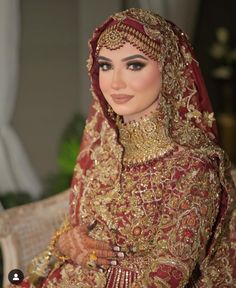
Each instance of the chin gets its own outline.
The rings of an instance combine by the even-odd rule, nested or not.
[[[132,115],[138,113],[138,112],[132,109],[122,108],[115,107],[114,106],[113,111],[120,116],[127,116]]]

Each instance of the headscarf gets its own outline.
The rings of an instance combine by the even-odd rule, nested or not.
[[[213,252],[216,246],[217,240],[221,234],[223,226],[229,214],[232,199],[231,195],[234,190],[233,184],[230,174],[230,165],[227,157],[223,150],[218,146],[218,137],[215,120],[210,102],[198,63],[195,57],[190,43],[186,36],[177,26],[152,12],[136,8],[132,8],[113,15],[99,27],[95,31],[89,43],[90,54],[87,66],[91,80],[91,91],[93,95],[93,100],[87,120],[72,184],[70,199],[70,216],[72,225],[76,225],[84,221],[83,215],[86,208],[83,204],[83,197],[86,197],[86,189],[88,181],[94,181],[95,185],[108,193],[115,189],[119,189],[122,166],[123,148],[119,141],[119,134],[113,113],[109,113],[109,107],[99,87],[99,68],[96,58],[102,46],[111,49],[118,49],[127,42],[131,44],[154,60],[158,61],[162,69],[163,82],[159,102],[159,112],[171,138],[175,142],[190,149],[194,149],[216,161],[216,167],[222,188],[219,200],[219,212],[213,228],[214,232],[207,248],[208,252]],[[112,173],[100,175],[98,167],[102,163],[106,163]]]

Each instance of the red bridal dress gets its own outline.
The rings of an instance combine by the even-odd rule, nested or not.
[[[190,44],[183,32],[172,23],[149,11],[132,8],[111,16],[103,25],[96,29],[90,42],[90,57],[88,63],[88,68],[92,84],[91,88],[94,99],[88,117],[71,187],[69,216],[71,226],[97,221],[97,226],[88,234],[95,239],[101,240],[120,246],[126,256],[119,263],[103,272],[81,267],[68,260],[49,270],[37,286],[41,288],[69,287],[126,288],[192,287],[217,288],[236,287],[236,216],[234,203],[235,189],[230,173],[230,165],[226,155],[218,145],[218,138],[213,113],[198,63],[195,58]],[[123,123],[122,118],[115,114],[104,99],[98,81],[99,69],[96,58],[102,46],[112,50],[119,49],[127,41],[152,59],[156,60],[162,68],[162,87],[158,102],[158,110],[136,121]],[[48,256],[46,252],[34,260],[31,271],[20,287],[36,287],[29,282],[30,274],[39,274],[41,265]]]

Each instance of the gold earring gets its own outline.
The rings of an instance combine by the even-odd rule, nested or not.
[[[109,116],[111,116],[115,113],[114,112],[111,106],[109,104],[108,106],[108,112]]]
[[[110,119],[115,120],[116,119],[115,115],[116,115],[111,106],[108,104],[108,115],[112,118]]]
[[[121,116],[120,116],[114,112],[114,111],[110,105],[108,105],[107,112],[108,110],[108,115],[110,116],[113,121],[115,121],[116,124],[120,123],[121,119]]]

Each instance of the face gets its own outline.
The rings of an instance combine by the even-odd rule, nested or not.
[[[159,63],[151,59],[127,42],[124,46],[116,50],[110,50],[102,46],[98,56],[99,70],[99,82],[100,88],[106,100],[115,112],[119,115],[123,116],[125,122],[133,120],[137,120],[141,117],[148,114],[152,111],[156,109],[158,97],[161,89],[162,82]]]

